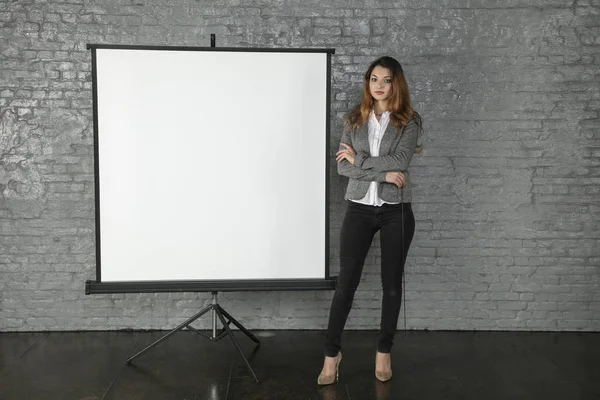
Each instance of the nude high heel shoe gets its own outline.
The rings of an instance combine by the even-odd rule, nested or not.
[[[383,382],[389,381],[391,379],[392,375],[391,364],[391,359],[390,361],[390,367],[389,371],[380,372],[376,370],[375,373],[376,378],[380,381]],[[376,354],[376,359],[377,357],[377,352]]]
[[[324,375],[321,371],[321,373],[318,377],[317,381],[318,385],[328,385],[332,384],[338,380],[339,378],[339,365],[341,361],[342,357],[342,355],[340,351],[336,357],[336,363],[335,374],[333,375]]]

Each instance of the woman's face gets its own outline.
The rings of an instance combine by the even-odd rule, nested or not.
[[[371,73],[369,85],[371,96],[377,101],[383,101],[387,100],[390,96],[392,92],[392,78],[390,70],[381,66],[376,66]]]

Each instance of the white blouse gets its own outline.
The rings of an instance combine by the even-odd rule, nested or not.
[[[373,158],[379,156],[379,151],[382,138],[390,121],[390,113],[387,111],[383,113],[379,121],[377,119],[373,110],[372,110],[369,116],[368,125],[368,137],[370,149],[370,154]],[[357,200],[350,200],[358,203],[375,206],[380,206],[384,204],[397,204],[399,203],[386,202],[379,198],[378,193],[378,183],[374,181],[370,183],[370,186],[364,198]]]

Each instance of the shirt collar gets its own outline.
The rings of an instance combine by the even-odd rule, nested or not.
[[[381,120],[377,122],[382,122],[380,121],[389,118],[390,112],[388,111],[384,111],[381,116]],[[374,111],[375,110],[371,110],[369,117],[371,119],[375,119],[373,120],[377,121]]]

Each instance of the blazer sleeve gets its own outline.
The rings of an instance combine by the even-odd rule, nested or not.
[[[420,128],[413,119],[403,128],[402,135],[394,153],[388,155],[373,157],[364,152],[357,153],[354,164],[357,167],[365,171],[376,171],[380,172],[399,171],[404,171],[408,168],[417,147],[418,137]]]
[[[344,176],[362,181],[368,181],[385,182],[386,172],[374,170],[375,169],[367,170],[363,169],[355,165],[350,164],[350,162],[345,159],[337,163],[338,174]],[[352,136],[349,129],[345,128],[342,137],[341,142],[349,145],[354,148],[352,141]],[[343,147],[340,143],[339,150],[343,149]]]

